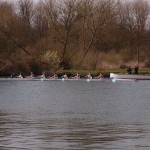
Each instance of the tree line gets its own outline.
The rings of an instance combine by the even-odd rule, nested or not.
[[[0,1],[0,73],[9,73],[13,71],[25,71],[27,72],[32,71],[36,72],[43,71],[55,71],[59,69],[97,69],[124,66],[133,62],[148,67],[150,66],[150,6],[147,0],[142,0],[127,1],[121,0],[47,0],[41,0],[36,3],[32,0],[19,0],[15,2]]]

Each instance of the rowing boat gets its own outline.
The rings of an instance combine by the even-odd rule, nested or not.
[[[141,75],[127,74],[118,74],[110,73],[110,78],[113,79],[117,79],[120,80],[118,79],[126,80],[124,79],[129,80],[150,80],[150,76],[148,75]]]
[[[59,78],[55,79],[49,78],[0,78],[0,81],[85,81],[89,82],[94,81],[101,81],[105,79],[88,79],[84,78],[78,79],[71,79],[67,78],[69,79]]]

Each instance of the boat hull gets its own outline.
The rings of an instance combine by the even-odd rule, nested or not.
[[[137,75],[131,74],[133,75],[125,74],[118,74],[110,73],[110,78],[113,79],[128,79],[141,80],[150,80],[150,76],[146,75]]]
[[[57,79],[43,78],[32,78],[34,79],[30,78],[0,78],[0,81],[88,81],[86,82],[95,81],[102,81],[105,79],[84,79],[86,78],[80,79],[67,79],[61,78],[63,79]]]

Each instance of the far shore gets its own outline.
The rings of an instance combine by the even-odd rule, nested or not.
[[[85,75],[90,72],[93,76],[96,76],[100,73],[102,73],[104,77],[108,77],[110,74],[111,73],[118,73],[123,74],[127,73],[127,69],[102,69],[98,70],[64,70],[60,73],[64,73],[71,74],[72,75],[73,73],[73,75],[77,72],[82,75]],[[150,68],[140,68],[139,70],[139,74],[148,75],[150,75]],[[134,67],[132,70],[132,74],[134,74]]]
[[[89,73],[91,73],[92,76],[96,76],[100,74],[98,73],[102,73],[104,77],[109,77],[110,73],[116,73],[123,74],[127,73],[127,69],[107,69],[91,70],[75,70],[72,69],[68,70],[62,70],[56,71],[56,72],[58,75],[59,76],[64,75],[62,74],[67,73],[68,76],[74,76],[77,72],[82,76],[84,76],[88,74]],[[146,75],[150,75],[150,68],[140,68],[139,70],[139,74]],[[8,74],[2,73],[4,74],[0,74],[0,77],[9,77],[9,74]],[[55,72],[53,72],[46,72],[47,75],[50,76]],[[25,76],[29,75],[23,72],[21,73],[24,74]],[[134,67],[132,70],[132,74],[134,74]],[[19,71],[16,74],[15,72],[16,77],[18,75]],[[37,75],[37,76],[41,74],[37,74],[35,72],[35,75]]]

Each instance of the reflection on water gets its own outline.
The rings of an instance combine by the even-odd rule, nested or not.
[[[139,82],[119,82],[113,83],[109,80],[105,80],[100,82],[82,82],[78,81],[74,82],[69,81],[65,82],[55,81],[46,82],[32,81],[25,82],[21,81],[0,81],[0,149],[5,150],[13,150],[28,149],[41,150],[56,149],[60,150],[65,149],[75,149],[85,150],[90,149],[115,150],[119,149],[120,150],[150,150],[150,120],[149,116],[150,112],[150,97],[149,90],[150,86],[148,82],[141,81]]]

